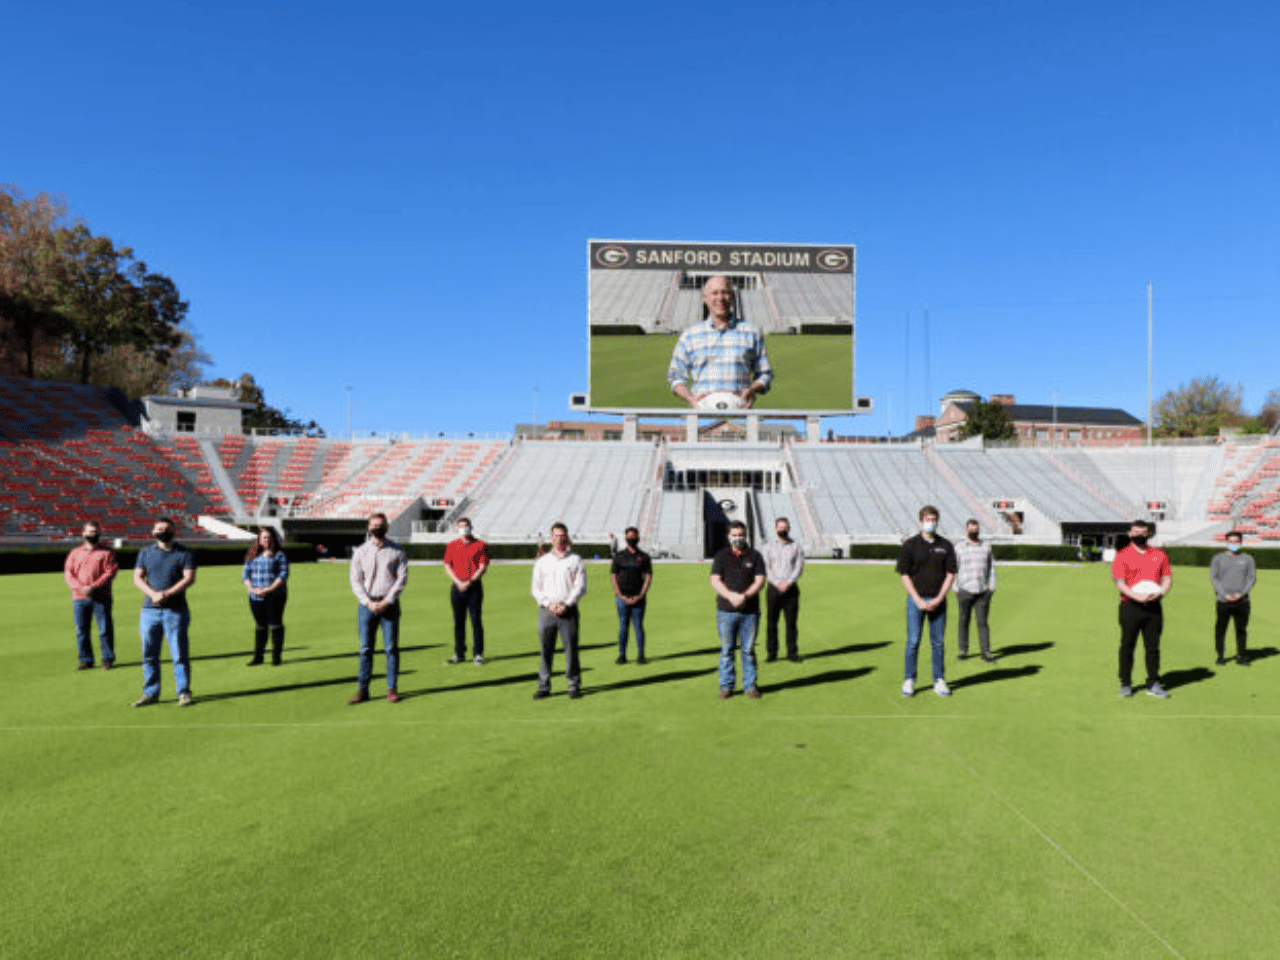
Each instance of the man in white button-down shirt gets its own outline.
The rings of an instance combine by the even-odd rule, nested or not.
[[[552,548],[534,563],[531,591],[539,606],[538,626],[540,653],[538,687],[533,699],[543,699],[550,696],[550,685],[556,637],[559,633],[566,657],[566,677],[569,697],[575,699],[581,696],[578,648],[579,618],[578,603],[586,590],[585,568],[581,557],[570,551],[570,542],[566,525],[558,522],[551,527]]]

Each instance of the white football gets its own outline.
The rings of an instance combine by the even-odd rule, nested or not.
[[[1161,590],[1160,586],[1156,582],[1149,580],[1143,580],[1136,583],[1130,587],[1131,592],[1139,596],[1147,596],[1159,593]]]
[[[697,403],[698,409],[727,411],[743,409],[744,403],[740,395],[730,391],[716,391],[703,396]]]

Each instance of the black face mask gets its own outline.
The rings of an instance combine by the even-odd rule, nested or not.
[[[175,535],[173,529],[166,529],[155,536],[157,540],[162,543],[169,543],[173,541]]]
[[[369,529],[370,536],[376,539],[381,539],[385,538],[387,531],[387,527],[375,527]]]
[[[975,542],[979,541],[979,531],[972,531],[968,533],[968,539]]]
[[[1148,542],[1148,538],[1145,534],[1131,537],[1131,543],[1141,548],[1146,546]]]
[[[94,534],[92,535],[83,535],[84,542],[90,545],[96,545],[100,539],[100,534]]]
[[[627,538],[626,541],[627,547],[634,548],[638,547],[639,542],[639,538]]]

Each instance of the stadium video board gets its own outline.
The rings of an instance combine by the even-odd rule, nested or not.
[[[670,242],[591,240],[589,244],[589,408],[612,412],[703,412],[712,415],[752,410],[767,413],[848,413],[854,408],[855,301],[855,248],[851,245]],[[748,402],[742,393],[755,384]]]

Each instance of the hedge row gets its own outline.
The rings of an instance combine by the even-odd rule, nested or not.
[[[0,548],[0,575],[21,573],[62,572],[68,551],[74,547],[64,546]],[[197,567],[235,565],[242,564],[247,544],[218,543],[187,545],[195,556]],[[290,543],[283,546],[291,564],[316,561],[315,549],[312,545],[303,543]],[[120,569],[132,569],[139,551],[146,544],[129,544],[115,551]]]
[[[486,548],[491,560],[532,560],[538,556],[537,544],[517,543],[489,543]],[[421,560],[438,561],[443,559],[446,543],[429,543],[427,544],[404,544],[409,560]],[[610,556],[610,550],[607,544],[575,543],[571,548],[586,560],[595,557],[606,558]]]
[[[993,548],[993,556],[999,561],[1078,562],[1079,554],[1074,546],[1022,544],[995,544]],[[857,543],[848,546],[845,556],[851,559],[897,560],[901,547],[897,544],[879,544]]]

